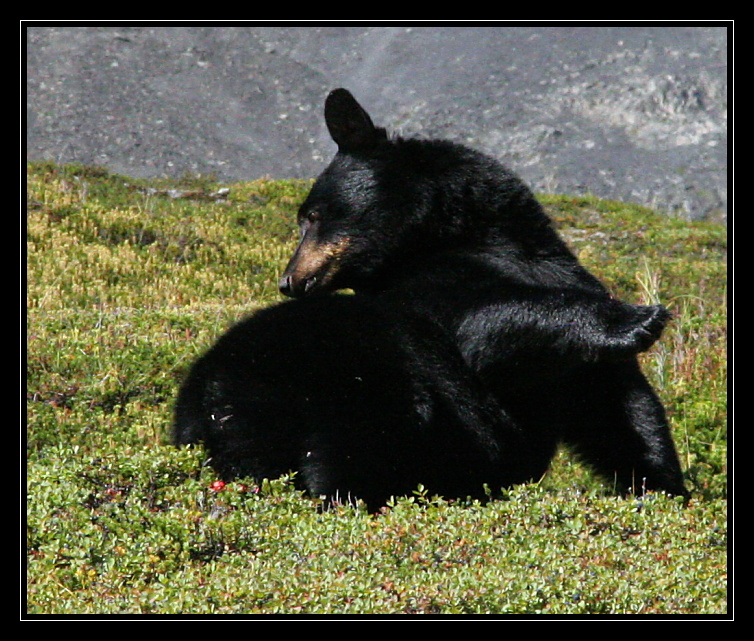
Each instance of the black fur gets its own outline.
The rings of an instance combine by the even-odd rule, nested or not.
[[[312,494],[343,499],[358,497],[375,510],[391,496],[409,493],[420,484],[444,497],[482,497],[503,487],[542,476],[561,440],[570,444],[620,491],[647,487],[685,495],[681,474],[662,406],[638,367],[636,355],[656,342],[670,316],[662,306],[635,306],[613,300],[601,283],[582,267],[556,234],[543,210],[523,183],[492,159],[464,147],[441,141],[390,140],[346,90],[335,90],[326,100],[325,119],[340,151],[319,178],[298,213],[303,237],[280,282],[282,292],[300,299],[265,309],[231,329],[195,364],[179,393],[173,437],[177,444],[204,442],[216,470],[227,479],[235,476],[274,477],[295,470],[298,483]],[[355,296],[316,296],[351,287]]]
[[[453,335],[464,357],[529,438],[529,452],[551,453],[560,440],[572,445],[593,468],[613,482],[619,491],[658,489],[686,495],[679,464],[662,405],[639,368],[636,355],[657,341],[670,317],[664,306],[634,306],[613,299],[605,287],[578,262],[554,229],[537,200],[523,182],[496,161],[471,149],[445,141],[388,139],[346,89],[330,93],[325,106],[326,121],[339,150],[331,164],[316,181],[298,216],[304,236],[281,281],[281,291],[294,297],[349,287],[388,306],[406,306],[439,323]],[[331,259],[307,261],[314,247],[339,247]]]
[[[178,444],[205,443],[213,466],[225,480],[240,476],[272,479],[294,470],[299,487],[332,500],[362,499],[372,511],[385,504],[390,497],[409,494],[421,484],[430,491],[451,498],[486,498],[485,483],[491,492],[529,478],[530,466],[519,465],[524,440],[501,408],[479,384],[474,373],[464,363],[453,341],[430,320],[359,297],[335,295],[288,302],[265,309],[233,327],[194,365],[179,393],[173,439]]]

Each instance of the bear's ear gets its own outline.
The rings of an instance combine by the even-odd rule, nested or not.
[[[325,120],[330,134],[340,151],[347,152],[367,149],[373,146],[380,137],[380,132],[385,132],[375,127],[369,115],[358,103],[348,90],[341,88],[332,91],[327,97],[325,103]]]

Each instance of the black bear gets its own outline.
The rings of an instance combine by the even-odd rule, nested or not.
[[[408,495],[422,484],[429,492],[451,498],[484,498],[504,487],[530,478],[530,466],[521,453],[525,447],[520,431],[479,382],[463,360],[452,337],[430,319],[359,296],[335,295],[282,303],[260,311],[230,329],[193,366],[177,397],[173,438],[176,444],[204,443],[210,455],[210,464],[225,480],[237,477],[276,478],[293,470],[296,483],[311,494],[332,501],[363,501],[371,511],[377,510],[393,496]]]
[[[518,468],[512,477],[536,477],[546,469],[559,441],[572,446],[593,469],[607,478],[620,493],[652,488],[686,496],[681,470],[662,404],[640,369],[636,355],[657,341],[670,316],[663,306],[633,306],[614,299],[600,281],[587,271],[559,237],[541,206],[523,182],[494,159],[448,141],[389,138],[346,89],[332,91],[325,102],[325,121],[339,151],[316,181],[297,215],[303,237],[280,281],[281,292],[297,299],[349,287],[382,309],[406,309],[440,327],[452,337],[468,366],[477,374],[521,436]]]

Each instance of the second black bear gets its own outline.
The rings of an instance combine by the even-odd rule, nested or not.
[[[327,97],[324,118],[339,152],[314,184],[298,215],[302,238],[280,282],[281,292],[297,298],[349,287],[386,308],[408,308],[440,325],[453,337],[464,358],[525,435],[521,455],[531,477],[543,472],[560,441],[575,448],[584,460],[622,492],[655,489],[686,496],[681,470],[662,403],[641,371],[636,355],[657,341],[670,316],[663,306],[634,306],[615,300],[601,283],[581,265],[555,231],[543,209],[523,182],[492,158],[448,141],[389,138],[346,89],[337,89]]]

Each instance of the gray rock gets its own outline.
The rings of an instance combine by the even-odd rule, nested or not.
[[[591,193],[606,198],[637,202],[692,219],[727,219],[727,26],[567,26],[220,26],[34,26],[27,26],[27,158],[100,165],[118,173],[139,177],[205,173],[226,181],[247,180],[262,176],[304,178],[316,176],[335,151],[323,125],[322,106],[327,91],[338,86],[348,87],[379,123],[398,134],[448,138],[477,147],[501,159],[537,190],[555,193]]]

